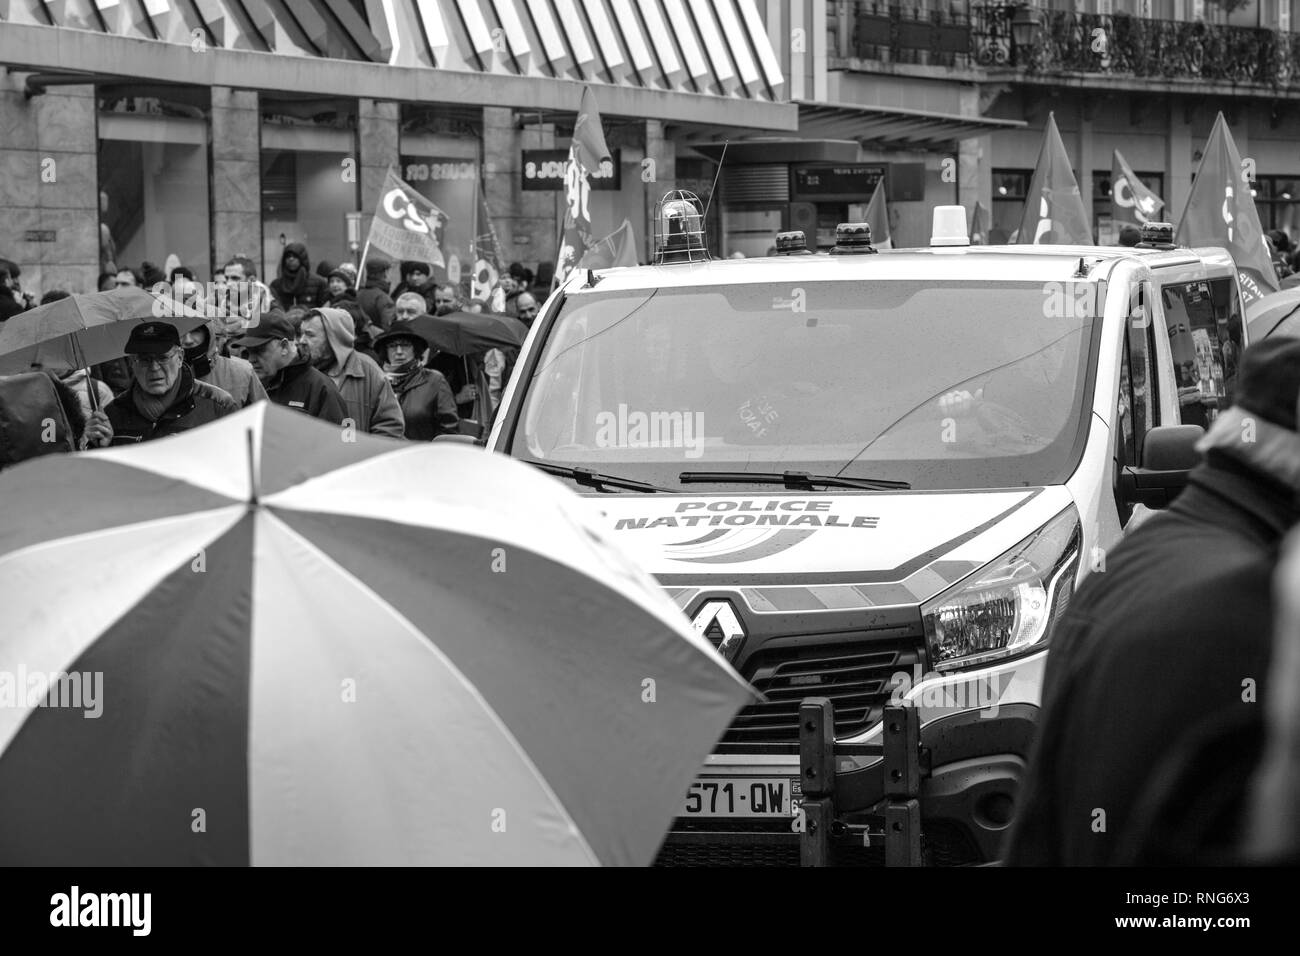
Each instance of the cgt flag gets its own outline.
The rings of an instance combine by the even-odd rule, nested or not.
[[[383,185],[366,244],[367,251],[372,246],[397,260],[411,260],[427,262],[438,268],[445,268],[445,261],[440,247],[439,232],[447,217],[440,209],[399,178],[390,166]]]
[[[634,235],[631,223],[626,218],[615,232],[593,244],[588,250],[579,265],[584,268],[597,269],[638,265]]]
[[[1118,150],[1114,150],[1113,155],[1111,183],[1111,210],[1112,220],[1119,225],[1130,224],[1142,225],[1150,221],[1158,221],[1160,211],[1164,206],[1164,202],[1141,182]]]
[[[872,247],[887,250],[892,248],[892,241],[884,190],[884,181],[882,177],[877,182],[866,211],[866,220],[870,227]]]
[[[1067,154],[1054,119],[1054,113],[1049,113],[1043,141],[1028,191],[1023,217],[1018,233],[1018,242],[1022,244],[1041,244],[1092,245],[1093,240],[1087,212]]]
[[[583,258],[593,244],[589,206],[590,187],[588,175],[591,170],[597,169],[602,161],[610,158],[595,97],[590,88],[584,86],[580,106],[566,168],[565,183],[566,213],[560,250],[554,275],[553,288],[557,287]]]
[[[1175,238],[1177,244],[1189,246],[1224,246],[1237,266],[1244,300],[1247,305],[1270,292],[1279,291],[1280,286],[1273,268],[1242,161],[1224,117],[1220,111],[1204,150],[1189,199],[1179,222]]]

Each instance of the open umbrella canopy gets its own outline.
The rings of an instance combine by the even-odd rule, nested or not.
[[[0,608],[0,859],[11,864],[648,864],[700,765],[751,691],[689,626],[677,608],[603,531],[589,503],[527,465],[477,449],[352,435],[281,406],[260,404],[182,435],[132,447],[37,459],[0,474]]]
[[[182,335],[206,321],[201,312],[177,304],[173,299],[153,295],[140,288],[128,287],[101,292],[74,295],[19,313],[0,326],[0,374],[16,374],[37,368],[64,371],[100,363],[121,357],[132,328],[142,322],[162,319],[174,323]]]
[[[511,316],[492,313],[453,312],[443,316],[421,315],[409,321],[408,327],[420,332],[435,349],[459,356],[473,355],[492,349],[518,349],[527,337],[528,326]]]
[[[1246,314],[1249,340],[1254,343],[1274,333],[1296,335],[1294,331],[1289,332],[1279,329],[1281,325],[1300,314],[1300,288],[1290,288],[1264,296],[1247,305]],[[1287,328],[1294,328],[1296,322],[1292,321]]]

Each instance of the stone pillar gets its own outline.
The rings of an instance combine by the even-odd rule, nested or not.
[[[1167,221],[1173,222],[1177,226],[1176,217],[1180,215],[1190,195],[1191,178],[1196,166],[1192,159],[1194,148],[1191,125],[1185,121],[1183,105],[1176,97],[1170,97],[1168,103],[1167,118],[1168,128],[1166,139],[1165,166],[1167,173],[1165,188],[1165,206],[1162,210]]]
[[[645,124],[645,146],[646,158],[653,161],[653,167],[645,168],[642,174],[643,179],[653,171],[653,177],[645,183],[645,240],[641,262],[652,262],[654,253],[654,209],[665,193],[676,188],[676,143],[664,137],[664,127],[661,121],[647,120]],[[720,254],[720,250],[714,249],[714,254]]]
[[[357,156],[359,169],[357,207],[363,214],[360,241],[363,247],[373,216],[375,205],[390,165],[400,174],[400,103],[361,98],[358,102],[358,135]],[[394,269],[389,276],[395,284],[400,279]],[[359,281],[364,281],[364,264],[361,265]]]
[[[568,140],[558,143],[552,126],[529,126],[522,130],[516,127],[514,109],[507,107],[484,107],[483,112],[483,178],[484,190],[505,261],[503,267],[516,260],[536,272],[542,262],[554,263],[558,253],[558,240],[564,214],[563,193],[548,191],[523,191],[522,186],[521,156],[523,149],[567,148]]]
[[[262,258],[261,199],[260,180],[260,116],[257,92],[214,86],[211,91],[212,181],[212,247],[214,254],[213,269],[220,269],[232,256],[243,255],[260,265]],[[262,276],[265,282],[275,277]]]
[[[957,167],[958,203],[966,208],[968,217],[973,216],[976,203],[981,204],[987,216],[991,218],[991,135],[961,140],[957,155]],[[960,102],[962,115],[981,116],[980,90],[978,85],[962,88]],[[968,227],[974,224],[972,220],[968,218]]]
[[[0,255],[20,266],[20,287],[37,297],[56,288],[75,293],[95,291],[100,266],[97,149],[94,86],[58,86],[27,101],[20,77],[0,74],[0,223]]]

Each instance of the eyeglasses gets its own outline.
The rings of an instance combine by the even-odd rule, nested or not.
[[[160,355],[144,355],[136,354],[129,357],[132,365],[139,368],[154,367],[164,367],[170,362],[173,357],[172,353],[165,353]]]

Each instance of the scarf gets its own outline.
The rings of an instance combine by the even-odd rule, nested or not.
[[[385,375],[392,387],[396,391],[403,387],[415,375],[419,372],[422,366],[418,356],[406,362],[396,366],[386,362],[383,367]]]
[[[201,344],[184,350],[184,361],[191,369],[195,378],[200,379],[210,373],[212,366],[209,351],[211,343],[211,331],[204,326],[205,339]]]
[[[181,388],[183,377],[183,373],[178,375],[172,387],[163,395],[155,396],[146,392],[136,384],[133,388],[133,401],[140,414],[151,422],[157,422],[171,405],[175,402]]]

